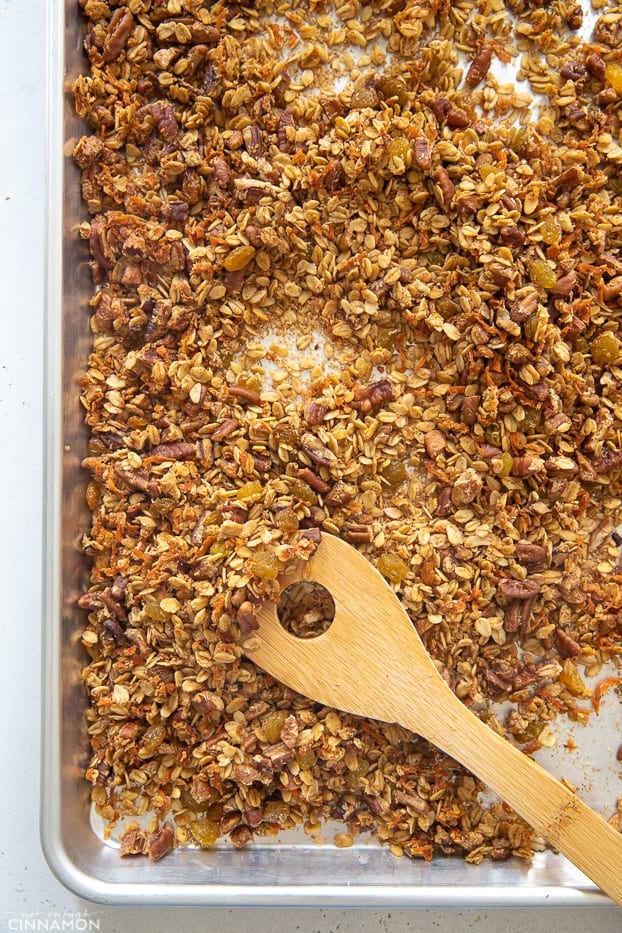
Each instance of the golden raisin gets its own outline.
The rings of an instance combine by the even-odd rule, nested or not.
[[[294,479],[291,484],[290,488],[292,493],[299,501],[309,505],[317,504],[318,498],[316,494],[307,483],[298,479]]]
[[[95,511],[99,504],[101,497],[101,490],[99,485],[96,481],[92,481],[87,484],[85,496],[87,505],[91,511]]]
[[[395,100],[402,108],[406,105],[409,99],[408,90],[406,84],[402,78],[398,76],[388,76],[381,78],[378,82],[378,89],[385,100]]]
[[[543,260],[534,260],[529,270],[531,279],[534,284],[546,289],[550,289],[557,283],[557,276],[553,267],[547,262]]]
[[[196,843],[202,848],[206,848],[214,845],[218,838],[219,832],[217,823],[208,819],[201,819],[193,822],[190,826],[191,835]]]
[[[542,223],[540,230],[541,237],[544,242],[549,245],[553,245],[559,242],[561,238],[561,227],[559,221],[554,217],[548,215]]]
[[[209,547],[209,555],[218,559],[221,559],[225,557],[227,553],[227,547],[224,541],[216,541]]]
[[[225,258],[223,264],[226,271],[239,271],[247,267],[254,257],[257,249],[250,245],[235,247]]]
[[[299,749],[296,754],[296,760],[301,770],[307,770],[313,767],[317,760],[316,755],[312,748],[307,748],[303,749]]]
[[[277,526],[283,533],[288,534],[295,532],[299,526],[299,522],[295,512],[292,508],[285,508],[276,514],[275,518],[275,522]]]
[[[162,622],[166,621],[168,617],[165,611],[156,603],[146,603],[144,607],[144,614],[151,620],[157,622]]]
[[[501,429],[499,423],[494,423],[487,426],[485,430],[485,436],[488,443],[494,446],[499,447],[501,444]]]
[[[87,450],[89,456],[99,456],[106,452],[107,449],[105,445],[100,439],[96,437],[89,438]]]
[[[398,137],[391,140],[388,149],[388,154],[390,159],[398,159],[407,167],[412,147],[410,141],[403,137]]]
[[[252,574],[260,579],[268,580],[277,578],[279,574],[283,569],[283,565],[274,551],[267,548],[257,552],[255,556],[250,559],[250,569]]]
[[[404,462],[395,460],[391,462],[385,469],[381,475],[391,488],[398,488],[406,479],[408,475]]]
[[[400,583],[405,579],[408,573],[408,566],[397,554],[386,553],[379,558],[378,565],[378,569],[387,580],[392,583]]]
[[[275,426],[272,435],[278,445],[295,446],[298,441],[298,434],[294,427],[286,423],[280,423]]]
[[[259,481],[248,481],[239,488],[237,492],[237,499],[247,502],[256,502],[262,497],[263,487]]]
[[[391,351],[395,347],[396,330],[386,327],[378,327],[376,338],[376,346],[383,349]]]
[[[618,94],[622,94],[622,65],[615,63],[608,63],[605,68],[605,80]]]
[[[537,408],[527,407],[524,410],[523,420],[520,423],[521,430],[526,433],[532,433],[537,430],[541,419],[540,411]]]
[[[166,730],[164,726],[160,724],[148,727],[142,737],[142,746],[139,753],[141,758],[149,757],[155,753],[162,744],[166,736]]]
[[[494,473],[501,479],[505,478],[510,475],[513,465],[513,457],[506,451],[501,454],[501,456],[492,461],[491,465]]]
[[[518,128],[514,128],[511,133],[509,139],[509,147],[516,155],[521,155],[524,149],[526,140],[526,131],[524,127],[520,127]]]
[[[544,727],[544,722],[534,721],[527,725],[524,731],[516,735],[517,741],[521,744],[525,744],[537,740]]]
[[[281,710],[276,710],[267,714],[261,722],[261,731],[266,742],[271,745],[276,743],[280,740],[283,727],[288,715],[287,711]]]
[[[599,335],[592,343],[591,353],[593,361],[599,364],[613,364],[620,360],[622,347],[619,341],[613,333],[607,331]]]
[[[264,821],[282,825],[288,821],[290,816],[290,806],[282,800],[275,800],[273,801],[267,801],[264,808]]]

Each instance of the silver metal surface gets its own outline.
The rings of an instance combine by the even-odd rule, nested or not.
[[[80,682],[81,656],[77,602],[88,572],[77,543],[89,520],[84,502],[85,477],[79,466],[87,446],[79,397],[79,380],[90,344],[88,298],[92,290],[85,247],[76,233],[82,214],[78,173],[68,153],[82,130],[72,111],[71,82],[84,65],[77,0],[48,0],[48,18],[48,210],[46,348],[46,443],[43,646],[44,684],[41,841],[49,864],[61,882],[78,895],[106,904],[178,905],[387,906],[462,906],[466,907],[603,906],[611,902],[565,860],[549,852],[538,855],[530,863],[515,861],[468,866],[461,859],[443,858],[430,863],[395,858],[385,849],[371,843],[344,849],[317,845],[305,837],[291,837],[238,850],[225,847],[204,851],[183,848],[156,864],[144,858],[124,859],[90,827],[88,787],[81,774],[88,754],[83,719],[86,699]]]

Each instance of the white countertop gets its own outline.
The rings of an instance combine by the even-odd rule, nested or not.
[[[0,838],[0,930],[49,930],[154,931],[231,931],[253,929],[256,933],[290,931],[439,931],[476,930],[482,933],[528,929],[534,933],[583,933],[590,927],[604,933],[622,930],[622,910],[610,908],[579,908],[564,910],[403,910],[279,909],[163,909],[107,908],[80,900],[61,886],[49,871],[40,848],[38,826],[39,797],[40,659],[40,567],[42,496],[46,492],[42,469],[42,408],[44,208],[44,0],[0,0],[0,125],[3,137],[0,149],[0,412],[2,515],[0,521],[0,577],[2,581],[1,720],[3,802]]]

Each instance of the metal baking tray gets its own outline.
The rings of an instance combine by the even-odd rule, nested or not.
[[[386,849],[364,839],[347,850],[317,843],[304,836],[286,836],[240,850],[225,846],[206,851],[183,847],[162,861],[120,858],[114,846],[103,841],[90,821],[89,788],[82,775],[88,751],[83,721],[86,699],[81,683],[80,619],[76,603],[87,577],[87,567],[79,548],[79,536],[89,526],[84,494],[86,479],[79,465],[86,449],[86,434],[79,398],[79,381],[90,345],[88,299],[92,291],[86,246],[76,232],[83,215],[78,172],[70,156],[73,142],[83,133],[73,110],[71,84],[84,65],[78,0],[47,0],[47,114],[48,126],[47,195],[48,199],[45,435],[46,451],[44,563],[43,668],[42,845],[50,867],[61,882],[78,895],[105,904],[180,905],[463,907],[603,906],[612,903],[589,880],[563,858],[547,851],[530,860],[468,865],[458,858],[440,858],[431,863],[394,858]],[[604,811],[612,807],[621,785],[610,764],[601,766],[596,763],[599,749],[608,748],[607,761],[612,761],[621,710],[604,705],[600,732],[584,752],[595,771],[578,778],[578,790],[589,803]],[[567,759],[545,761],[550,769],[577,782]]]

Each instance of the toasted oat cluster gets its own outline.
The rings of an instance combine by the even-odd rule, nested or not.
[[[530,855],[541,843],[525,823],[499,804],[484,805],[475,779],[424,741],[393,725],[367,721],[315,705],[257,670],[244,652],[257,637],[256,608],[261,598],[278,598],[283,570],[314,552],[321,531],[340,536],[360,549],[390,582],[455,693],[482,718],[528,752],[550,741],[555,716],[585,722],[592,708],[586,678],[622,651],[622,580],[616,532],[622,514],[622,146],[622,16],[618,3],[594,2],[592,32],[576,0],[345,1],[82,0],[87,64],[73,91],[87,131],[74,148],[90,219],[80,228],[93,257],[92,350],[81,385],[89,436],[87,500],[93,522],[82,544],[92,563],[91,585],[82,598],[91,761],[86,773],[95,805],[109,825],[125,820],[121,851],[159,858],[179,843],[211,846],[224,836],[237,847],[297,824],[316,835],[328,818],[345,825],[335,844],[348,846],[358,832],[370,831],[397,855],[459,854],[469,861]],[[153,813],[147,828],[135,818]]]

